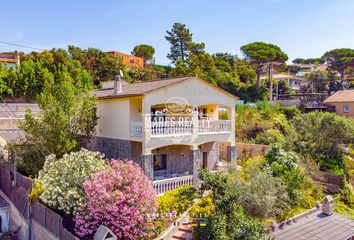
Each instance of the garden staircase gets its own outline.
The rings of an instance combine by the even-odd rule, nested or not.
[[[181,240],[191,240],[192,238],[192,229],[191,231],[190,227],[186,226],[181,226],[183,227],[179,227],[177,231],[176,231],[172,237],[172,239]]]

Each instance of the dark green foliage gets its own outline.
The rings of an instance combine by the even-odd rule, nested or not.
[[[113,80],[115,76],[119,74],[119,70],[124,70],[124,67],[121,61],[116,57],[111,54],[105,53],[98,49],[94,48],[82,49],[78,47],[68,45],[68,49],[69,53],[73,59],[78,60],[85,69],[90,73],[93,78],[95,84],[97,85],[104,81],[108,81]]]
[[[155,55],[155,50],[152,46],[144,44],[140,44],[140,45],[135,46],[132,52],[131,53],[136,56],[141,57],[144,59],[144,63],[145,63],[149,60],[152,60],[153,58],[154,53]]]
[[[0,90],[3,95],[1,96],[18,98],[23,97],[27,100],[31,101],[36,99],[37,95],[41,93],[45,83],[48,78],[53,78],[55,83],[59,82],[63,74],[69,75],[73,84],[82,89],[88,90],[93,88],[92,78],[87,70],[81,65],[79,61],[72,59],[65,50],[59,49],[55,49],[48,51],[44,51],[40,53],[34,52],[23,56],[21,64],[16,70],[13,68],[0,67]]]
[[[299,165],[300,160],[298,155],[293,152],[287,152],[282,149],[279,145],[273,145],[270,151],[265,155],[266,163],[263,167],[264,169],[275,177],[279,178],[284,185],[286,186],[286,190],[289,196],[291,206],[296,206],[304,208],[309,208],[314,207],[316,200],[321,197],[321,192],[305,174]]]
[[[69,152],[78,150],[82,147],[85,147],[87,143],[93,135],[97,124],[96,107],[95,98],[89,95],[89,94],[78,80],[74,86],[74,81],[67,71],[61,71],[58,75],[58,79],[54,78],[53,74],[48,73],[42,93],[37,98],[38,103],[41,110],[38,116],[34,116],[29,109],[26,113],[24,121],[20,123],[21,128],[25,131],[26,137],[24,146],[15,148],[17,154],[20,168],[22,168],[24,173],[34,176],[42,166],[45,156],[51,154],[55,154],[60,157]]]
[[[211,239],[265,239],[266,235],[261,222],[245,215],[242,209],[238,203],[242,193],[241,183],[238,179],[238,177],[234,178],[227,175],[219,174],[212,175],[211,173],[206,170],[202,170],[199,176],[203,182],[202,189],[212,191],[212,194],[215,207],[215,215],[208,219],[208,228],[196,228],[196,231],[193,233],[196,238]]]
[[[252,64],[256,64],[257,66],[257,76],[256,87],[260,86],[259,85],[260,77],[262,73],[264,65],[267,63],[272,62],[284,63],[288,58],[288,56],[277,46],[273,44],[261,42],[255,42],[244,45],[240,48],[242,52],[243,52],[247,60],[249,60]]]
[[[354,120],[344,118],[333,113],[323,112],[311,112],[313,113],[303,114],[301,118],[294,120],[294,124],[297,134],[297,138],[294,142],[295,149],[302,155],[308,155],[319,162],[323,170],[332,170],[337,167],[342,168],[343,166],[341,157],[343,152],[340,146],[342,144],[354,144]]]
[[[11,145],[8,147],[11,152],[14,153],[14,159],[10,160],[16,162],[16,166],[18,171],[22,174],[26,176],[33,177],[31,178],[37,177],[38,172],[43,168],[44,162],[44,154],[42,153],[40,148],[35,145],[31,144],[27,144],[22,146],[15,145]]]
[[[321,64],[325,63],[325,60],[322,58],[310,58],[306,59],[302,58],[297,58],[292,61],[292,62],[296,64]]]
[[[171,31],[166,31],[167,35],[166,37],[165,35],[166,40],[171,44],[170,53],[166,56],[173,62],[171,63],[176,63],[177,60],[181,60],[184,65],[190,53],[197,54],[199,54],[203,52],[205,47],[203,43],[199,44],[193,42],[192,39],[192,33],[190,33],[189,29],[183,24],[179,23],[175,23],[172,28]]]
[[[354,49],[344,48],[340,48],[342,49],[334,49],[325,53],[322,57],[329,65],[330,63],[330,68],[334,70],[339,72],[341,74],[341,78],[343,79],[343,75],[346,69],[349,68],[353,68],[354,66]]]

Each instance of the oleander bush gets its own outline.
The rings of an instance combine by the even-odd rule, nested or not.
[[[80,213],[74,218],[76,224],[75,229],[79,236],[91,236],[97,229],[100,225],[104,225],[114,232],[119,239],[143,239],[149,237],[152,230],[148,225],[148,215],[155,213],[157,204],[155,191],[150,181],[139,166],[131,161],[125,162],[118,160],[112,160],[109,168],[99,172],[94,173],[92,177],[86,180],[83,186],[87,203],[80,209]]]
[[[39,190],[36,186],[32,194],[34,197],[39,195],[40,200],[48,206],[60,210],[64,211],[68,214],[76,215],[79,211],[78,209],[86,204],[86,199],[83,187],[83,183],[91,178],[91,175],[96,172],[106,169],[108,166],[103,159],[103,155],[98,152],[93,152],[83,149],[77,152],[73,152],[64,155],[61,159],[57,159],[55,155],[50,155],[46,157],[45,163],[43,168],[39,173],[37,186],[39,186],[43,191],[39,194]]]

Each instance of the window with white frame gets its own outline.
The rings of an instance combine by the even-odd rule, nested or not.
[[[349,113],[350,111],[349,105],[343,105],[343,112],[345,113]]]

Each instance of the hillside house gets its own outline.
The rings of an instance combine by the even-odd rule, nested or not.
[[[112,51],[107,53],[113,54],[116,57],[120,59],[126,66],[130,67],[139,68],[143,68],[144,66],[144,60],[143,58],[128,54],[115,51]]]
[[[106,82],[102,88],[92,92],[96,95],[99,120],[97,126],[96,135],[89,145],[88,149],[102,151],[108,158],[121,159],[131,159],[140,165],[148,177],[154,181],[155,190],[160,193],[185,184],[198,184],[197,174],[200,168],[215,170],[222,168],[227,162],[236,162],[235,131],[235,111],[236,97],[196,77],[183,77],[170,79],[135,83],[131,84],[118,79],[114,82]]]
[[[327,98],[322,102],[333,107],[334,105],[336,114],[346,117],[349,117],[354,118],[354,90],[340,90],[335,93]]]
[[[19,65],[20,63],[20,57],[18,53],[19,52],[14,52],[16,53],[0,53],[0,64],[3,64],[9,67],[15,67]]]

